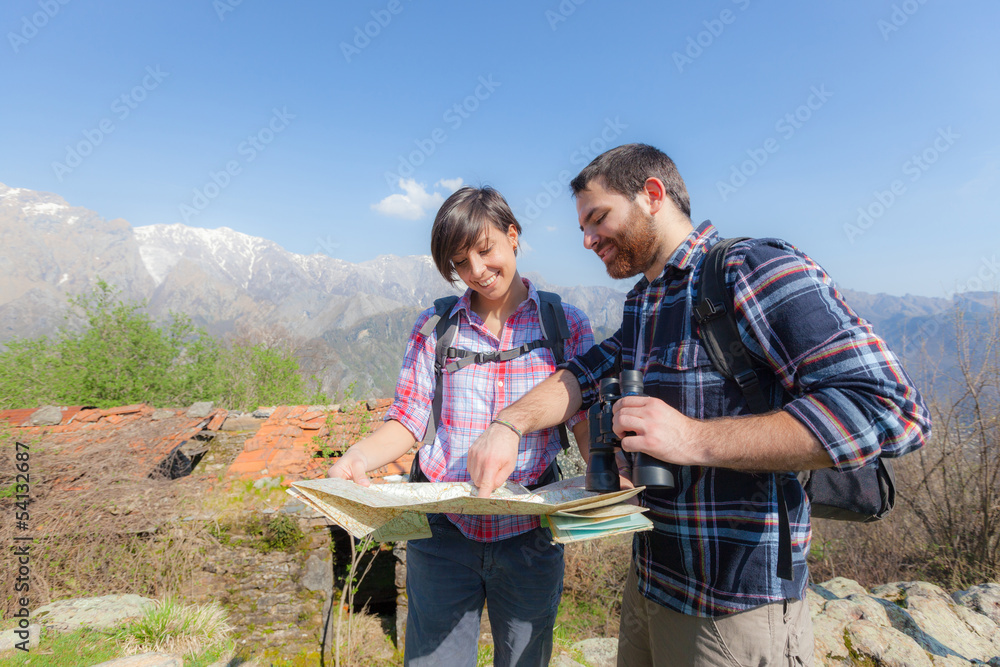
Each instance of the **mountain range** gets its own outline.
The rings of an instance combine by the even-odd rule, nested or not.
[[[66,320],[68,297],[91,291],[99,277],[120,289],[122,298],[145,302],[152,317],[165,320],[171,312],[184,313],[215,336],[236,336],[293,347],[307,373],[315,374],[331,397],[353,384],[358,396],[390,396],[405,343],[416,315],[441,295],[461,292],[441,278],[430,256],[384,256],[354,264],[322,254],[302,255],[289,252],[276,243],[223,228],[211,230],[176,224],[133,227],[123,219],[105,220],[89,209],[70,205],[58,195],[0,185],[0,342],[46,334],[74,323]],[[922,361],[921,346],[947,351],[956,309],[978,315],[991,311],[996,293],[964,293],[949,299],[907,295],[902,297],[843,290],[848,301],[898,351],[916,364]],[[620,324],[624,294],[606,287],[554,286],[529,273],[538,288],[553,290],[588,313],[599,339],[614,331]]]

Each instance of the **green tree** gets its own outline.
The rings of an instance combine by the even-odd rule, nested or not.
[[[214,394],[221,388],[214,370],[219,353],[218,344],[203,331],[194,327],[186,316],[173,314],[171,323],[163,329],[144,311],[145,303],[124,302],[119,299],[118,290],[101,280],[92,294],[70,298],[71,311],[85,319],[86,327],[80,334],[64,333],[59,344],[60,368],[59,372],[60,402],[90,401],[101,407],[140,402],[159,404],[177,401],[186,402]]]
[[[70,313],[82,322],[81,330],[63,329],[55,336],[11,341],[6,352],[0,353],[0,407],[30,407],[47,403],[92,405],[103,407],[135,403],[158,405],[182,405],[209,399],[225,407],[245,409],[259,405],[326,402],[326,396],[308,389],[293,351],[286,346],[236,341],[228,348],[193,324],[188,316],[171,313],[169,324],[159,325],[145,310],[145,302],[122,301],[118,289],[100,279],[91,293],[69,299]]]
[[[261,405],[309,403],[326,403],[326,397],[318,392],[310,393],[293,353],[284,347],[269,347],[261,343],[236,342],[222,356],[221,369],[226,389],[223,401],[228,406],[242,410],[251,409]]]

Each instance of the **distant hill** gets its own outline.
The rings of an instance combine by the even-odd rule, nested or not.
[[[90,291],[99,277],[120,288],[124,299],[147,301],[150,314],[163,320],[172,312],[184,313],[213,334],[289,343],[297,352],[303,367],[317,375],[330,396],[345,390],[353,382],[358,395],[389,395],[408,335],[417,314],[437,297],[461,291],[443,280],[429,256],[382,256],[358,265],[320,254],[300,255],[286,251],[276,243],[223,228],[208,230],[176,224],[132,228],[125,220],[106,221],[89,209],[71,206],[58,195],[0,185],[0,341],[50,334],[65,323],[68,297]],[[590,314],[595,326],[608,330],[620,321],[623,295],[607,288],[561,288],[539,283],[539,287],[555,290]]]
[[[13,338],[50,334],[64,323],[68,297],[91,290],[98,277],[120,288],[125,299],[145,300],[153,317],[166,318],[171,311],[184,313],[213,334],[292,344],[305,370],[316,375],[329,395],[341,394],[353,383],[357,396],[390,396],[409,332],[417,314],[441,295],[460,292],[441,278],[429,256],[383,256],[357,265],[321,254],[299,255],[287,251],[275,242],[243,234],[227,228],[208,230],[176,224],[132,228],[124,219],[106,221],[91,210],[70,205],[57,195],[0,185],[0,344]],[[925,345],[946,370],[954,366],[953,318],[957,308],[980,320],[992,309],[996,293],[966,293],[950,299],[913,296],[900,297],[844,290],[845,297],[903,357],[911,374],[924,371],[922,351]],[[614,332],[620,324],[624,294],[606,287],[553,286],[535,274],[527,274],[539,288],[553,290],[588,314],[599,340]]]

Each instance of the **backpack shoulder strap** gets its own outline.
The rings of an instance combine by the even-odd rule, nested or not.
[[[435,376],[435,388],[432,406],[432,411],[421,445],[433,442],[440,419],[442,404],[442,377],[444,368],[447,362],[448,349],[454,340],[458,325],[458,316],[452,317],[451,312],[458,301],[460,297],[452,295],[435,300],[434,305],[435,312],[430,316],[419,332],[425,336],[436,330],[436,338],[434,370]]]
[[[699,335],[715,369],[726,378],[736,382],[752,412],[759,414],[768,412],[771,408],[762,391],[754,364],[740,336],[733,300],[727,288],[725,279],[726,257],[730,248],[735,244],[748,238],[740,237],[720,240],[707,252],[702,264],[698,288],[698,304],[694,311],[699,327]],[[779,478],[775,475],[778,502],[779,540],[777,571],[778,577],[789,581],[793,579],[790,521],[784,494]]]
[[[733,301],[725,282],[726,255],[734,244],[748,239],[741,237],[721,240],[708,251],[703,261],[698,288],[698,304],[694,311],[699,327],[699,335],[716,370],[725,377],[736,382],[753,412],[758,414],[770,411],[771,407],[763,394],[753,362],[740,336]]]
[[[543,339],[550,342],[553,355],[557,365],[565,362],[565,340],[569,339],[571,334],[560,296],[556,293],[538,290],[537,293],[539,297],[540,317]],[[569,437],[567,428],[565,423],[561,423],[558,427],[563,451],[569,450]]]
[[[538,290],[537,292],[540,304],[540,321],[544,340],[551,341],[551,349],[558,365],[565,360],[564,341],[570,338],[571,334],[560,296],[556,293]]]

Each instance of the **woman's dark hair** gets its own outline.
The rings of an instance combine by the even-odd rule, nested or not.
[[[436,266],[443,277],[453,284],[457,281],[457,275],[451,258],[469,249],[478,241],[489,224],[506,234],[512,224],[520,235],[522,229],[505,199],[498,191],[488,186],[480,188],[466,186],[453,193],[442,205],[436,214],[431,233],[431,253]]]
[[[621,194],[633,200],[643,188],[648,177],[656,177],[662,181],[668,195],[679,210],[690,219],[690,207],[689,196],[684,182],[671,158],[657,148],[644,144],[627,144],[608,150],[597,157],[576,176],[570,184],[574,197],[589,186],[590,182],[599,177],[603,178],[607,189]]]

